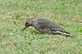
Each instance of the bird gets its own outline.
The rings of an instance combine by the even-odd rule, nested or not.
[[[60,26],[53,22],[47,19],[41,18],[28,18],[26,22],[25,23],[25,27],[23,29],[24,31],[27,27],[31,26],[35,28],[37,30],[42,33],[52,34],[56,34],[63,35],[66,37],[69,37],[70,35],[70,33],[66,31]]]

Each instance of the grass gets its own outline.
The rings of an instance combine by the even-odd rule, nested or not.
[[[0,54],[82,54],[82,1],[80,0],[0,0]],[[32,27],[30,27],[24,31],[20,31],[23,29],[24,25],[25,22],[27,18],[45,18],[57,23],[58,24],[63,27],[66,31],[70,32],[72,37],[75,37],[73,38],[70,37],[66,38],[64,36],[60,35],[53,35],[41,34],[36,30]]]

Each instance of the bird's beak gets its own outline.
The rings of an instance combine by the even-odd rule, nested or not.
[[[26,25],[23,29],[23,32],[27,27]]]

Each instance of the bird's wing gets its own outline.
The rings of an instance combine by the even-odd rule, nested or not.
[[[44,32],[48,33],[46,32],[50,29],[47,27],[49,23],[46,19],[46,21],[42,19],[38,19],[40,20],[35,21],[34,25],[35,29],[36,29],[41,32],[46,33]]]
[[[45,27],[49,24],[47,22],[40,20],[42,21],[38,20],[37,23],[37,27],[41,29],[47,28]]]
[[[58,31],[60,30],[63,31],[65,30],[60,26],[52,22],[51,21],[50,28],[52,31]]]

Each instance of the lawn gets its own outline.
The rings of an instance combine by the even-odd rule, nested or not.
[[[0,0],[0,54],[82,54],[82,0]],[[22,31],[23,27],[24,29],[24,24],[28,18],[45,18],[54,22],[63,27],[66,31],[70,32],[71,37],[65,38],[64,36],[60,35],[54,35],[42,34],[34,28],[32,27],[27,28],[25,31]]]

